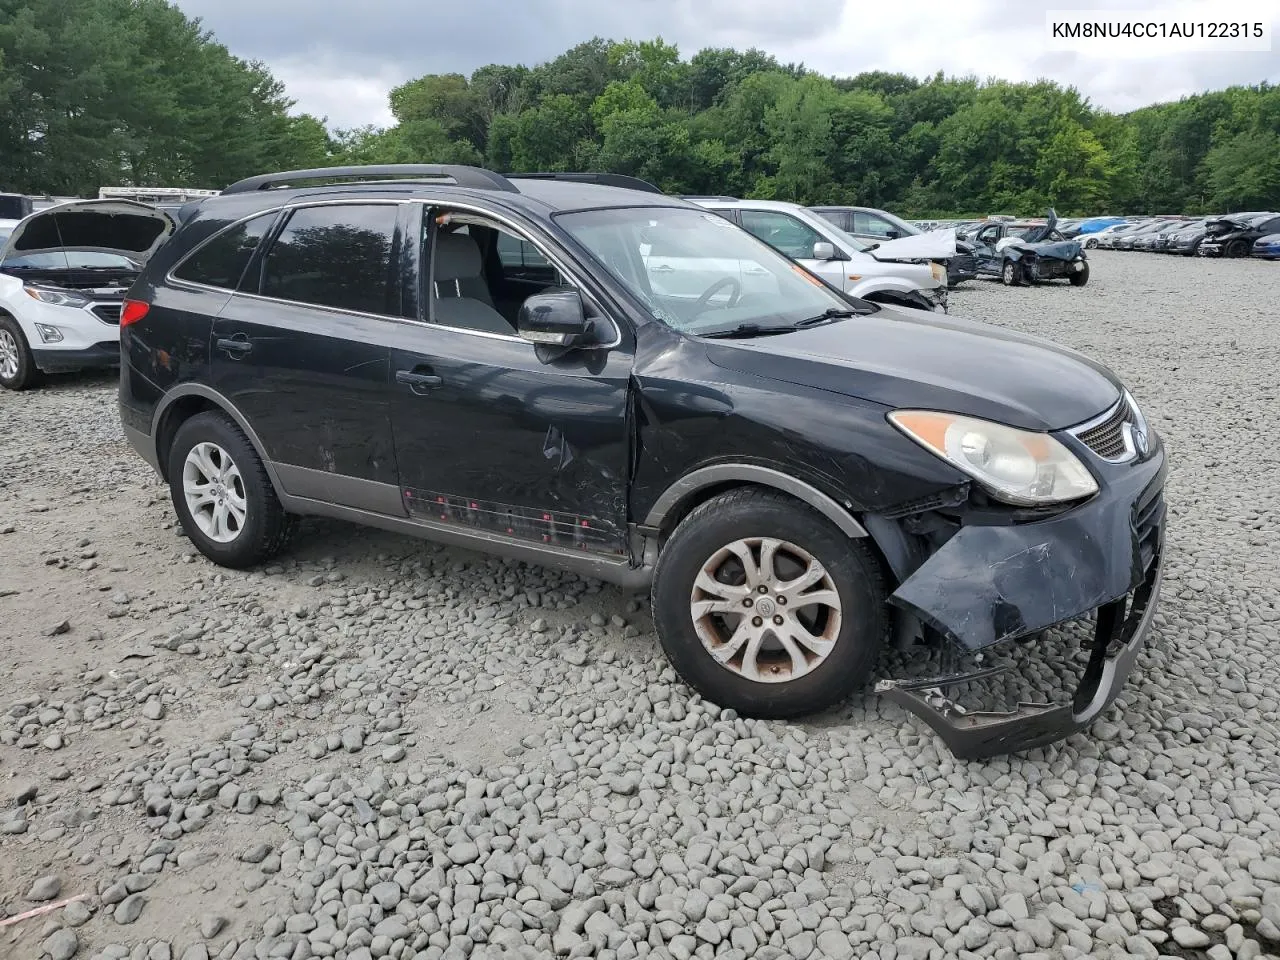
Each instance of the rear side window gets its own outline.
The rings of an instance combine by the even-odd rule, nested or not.
[[[395,204],[345,204],[301,208],[294,211],[265,257],[260,293],[264,296],[365,313],[396,315],[399,309],[389,301],[398,285],[390,283],[392,247],[399,207]]]
[[[186,259],[173,273],[176,278],[209,286],[227,289],[236,289],[254,252],[268,232],[277,215],[275,211],[254,218],[224,231],[207,242]]]

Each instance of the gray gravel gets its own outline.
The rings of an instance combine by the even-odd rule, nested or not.
[[[121,443],[111,376],[63,378],[41,392],[0,396],[0,559],[0,916],[73,895],[87,899],[0,930],[0,956],[150,960],[533,958],[829,958],[1256,957],[1280,952],[1280,644],[1280,584],[1276,365],[1280,363],[1280,265],[1098,252],[1090,286],[1010,289],[979,281],[954,293],[953,312],[1047,335],[1101,358],[1126,378],[1171,449],[1169,573],[1155,639],[1121,700],[1088,735],[1018,758],[963,764],[899,710],[867,696],[802,725],[744,720],[692,696],[661,658],[641,598],[569,576],[318,520],[305,524],[295,550],[264,571],[242,574],[210,567],[175,530],[165,491]],[[1066,656],[1026,672],[1004,694],[1071,673]]]

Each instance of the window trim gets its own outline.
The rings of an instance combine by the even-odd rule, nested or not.
[[[427,220],[431,209],[456,209],[488,218],[508,229],[515,235],[529,243],[579,291],[580,297],[589,298],[599,313],[613,327],[614,337],[610,342],[594,345],[590,349],[614,349],[622,344],[622,327],[574,271],[568,269],[560,259],[531,237],[528,229],[494,210],[450,199],[415,198],[407,202],[422,205],[422,224],[431,223],[431,244],[427,251],[422,250],[423,238],[418,238],[420,263],[424,252],[429,255],[429,262],[421,281],[427,292],[425,303],[419,303],[419,312],[426,315],[426,319],[419,318],[415,321],[433,328],[472,335],[490,339],[517,341],[535,347],[533,343],[516,334],[509,335],[452,326],[435,322],[430,319],[435,298],[432,283],[435,265],[434,220]]]

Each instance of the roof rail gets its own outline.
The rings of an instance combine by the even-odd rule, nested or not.
[[[679,195],[681,199],[694,201],[701,200],[724,201],[736,201],[740,199],[736,197],[724,195]]]
[[[504,174],[511,179],[535,179],[556,180],[596,184],[659,194],[665,193],[659,187],[642,179],[625,175],[603,172],[523,172]]]
[[[374,178],[390,178],[394,180],[449,179],[460,186],[511,192],[519,192],[503,175],[479,167],[450,164],[386,164],[380,165],[346,166],[287,171],[250,177],[232,184],[223,190],[222,194],[235,194],[296,185],[298,181],[313,180],[350,180]]]

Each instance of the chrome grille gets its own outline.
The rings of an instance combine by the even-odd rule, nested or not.
[[[118,303],[95,303],[90,309],[99,319],[106,323],[114,325],[119,325],[122,308],[122,304]]]
[[[1071,431],[1081,442],[1102,459],[1112,462],[1121,462],[1131,459],[1135,454],[1130,432],[1134,420],[1127,399],[1122,398],[1113,408],[1101,417],[1080,426]]]

